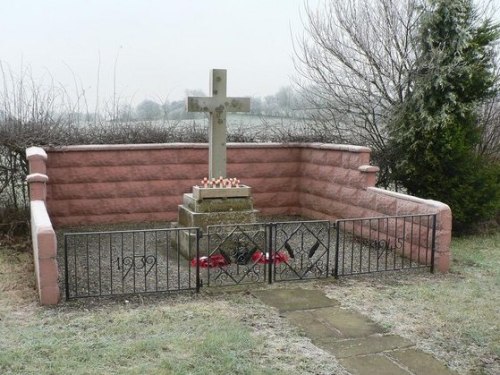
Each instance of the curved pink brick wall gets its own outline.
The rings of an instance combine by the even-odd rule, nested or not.
[[[190,191],[191,187],[207,175],[208,150],[205,144],[169,144],[161,145],[75,146],[48,149],[47,171],[50,181],[47,187],[47,205],[55,226],[69,226],[98,223],[132,222],[158,220],[172,221],[177,219],[177,207],[181,202],[182,194]],[[306,213],[311,216],[345,217],[341,197],[356,193],[361,188],[375,185],[374,171],[361,172],[359,166],[369,165],[370,151],[363,147],[313,144],[231,144],[228,149],[228,175],[238,177],[244,183],[252,187],[255,206],[264,214],[299,214]]]
[[[206,144],[148,144],[144,145],[108,145],[72,146],[46,149],[48,155],[46,165],[38,160],[30,165],[31,173],[46,173],[49,178],[47,185],[47,208],[52,221],[56,227],[101,223],[156,221],[175,221],[183,193],[189,192],[208,172],[208,149]],[[263,214],[298,214],[313,218],[330,219],[392,215],[438,213],[436,266],[446,272],[449,262],[449,245],[451,237],[451,212],[448,206],[438,202],[420,199],[375,188],[377,167],[370,166],[370,149],[356,146],[317,144],[228,144],[228,177],[238,177],[243,183],[252,187],[255,207]]]

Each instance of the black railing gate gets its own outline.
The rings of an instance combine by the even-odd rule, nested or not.
[[[330,226],[328,221],[293,221],[289,222],[209,226],[207,232],[208,254],[200,260],[201,269],[206,268],[206,272],[203,272],[202,280],[204,285],[223,285],[298,280],[316,278],[327,277],[329,272]]]

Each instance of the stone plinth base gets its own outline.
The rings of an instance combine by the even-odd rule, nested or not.
[[[197,200],[193,194],[184,194],[183,199],[183,205],[180,207],[184,207],[196,213],[207,213],[230,212],[250,211],[253,210],[253,203],[250,197],[217,198]]]
[[[207,232],[207,227],[212,225],[235,224],[246,224],[256,222],[256,214],[258,211],[253,208],[253,201],[251,195],[251,188],[243,185],[236,188],[203,188],[197,186],[193,187],[193,193],[184,194],[183,199],[183,204],[178,207],[178,227],[199,227],[205,232]],[[187,257],[193,255],[193,250],[196,245],[196,237],[181,233],[179,239],[179,247],[182,254]],[[200,255],[206,255],[206,239],[202,238],[200,244]]]
[[[190,260],[196,257],[196,251],[197,241],[196,234],[185,231],[180,231],[178,238],[179,244],[176,243],[177,239],[176,238],[172,238],[173,245],[174,247],[178,245],[179,252],[185,259]],[[207,251],[206,250],[207,246],[206,245],[207,242],[205,238],[200,238],[200,256],[205,256]]]
[[[196,212],[181,204],[179,207],[179,213],[178,222],[180,227],[201,227],[204,232],[206,232],[208,226],[211,225],[252,223],[256,221],[256,215],[257,211],[252,209],[250,210],[233,211],[219,212]]]
[[[250,187],[243,185],[242,186],[230,188],[206,188],[195,186],[192,194],[184,194],[183,199],[183,204],[179,206],[178,215],[178,222],[180,227],[201,227],[203,231],[207,231],[207,226],[212,225],[228,224],[251,223],[256,222],[256,210],[254,210]]]

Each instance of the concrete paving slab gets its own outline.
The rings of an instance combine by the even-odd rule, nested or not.
[[[322,291],[318,290],[292,289],[271,289],[251,292],[257,297],[267,304],[277,308],[282,312],[298,310],[314,309],[318,308],[334,306],[338,306],[341,304],[338,301],[328,298]]]
[[[339,307],[332,307],[328,308],[315,309],[313,313],[314,317],[320,322],[333,331],[339,332],[338,337],[341,338],[359,338],[369,336],[378,333],[386,333],[385,329],[361,314],[351,310],[343,309]]]
[[[286,315],[289,322],[301,328],[314,344],[328,351],[337,357],[342,365],[353,375],[452,375],[456,374],[430,355],[414,348],[411,342],[397,335],[390,335],[380,326],[361,314],[354,311],[340,308],[338,302],[328,298],[320,290],[286,289],[271,289],[251,292],[265,303],[277,308]]]
[[[333,354],[338,358],[345,358],[360,355],[375,354],[395,349],[408,348],[415,345],[413,343],[397,335],[373,335],[365,338],[343,340],[341,341],[335,341],[322,339],[313,342],[318,346]]]
[[[416,375],[456,375],[456,372],[449,369],[442,363],[429,354],[417,349],[406,349],[404,350],[399,350],[389,353],[388,355],[404,366],[406,367]]]
[[[314,315],[314,310],[298,310],[296,311],[287,312],[286,315],[287,319],[293,324],[298,327],[309,337],[314,340],[318,339],[331,340],[332,338],[336,340],[341,337],[341,333],[336,330],[332,330],[316,319]]]
[[[339,359],[340,364],[353,375],[410,375],[411,373],[401,368],[385,356],[376,354],[357,357],[351,357]]]

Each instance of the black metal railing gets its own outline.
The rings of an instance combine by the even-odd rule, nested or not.
[[[67,299],[86,297],[193,290],[199,291],[202,285],[208,286],[259,283],[323,278],[428,267],[433,273],[436,229],[436,214],[380,217],[338,220],[334,223],[322,220],[208,226],[205,234],[198,228],[184,228],[74,233],[64,233],[64,286]]]
[[[270,224],[272,240],[273,257],[276,261],[272,263],[274,276],[273,281],[286,281],[328,277],[330,268],[330,225],[329,221],[302,221],[298,222],[283,222]]]
[[[430,215],[412,215],[353,219],[337,220],[334,225],[336,232],[335,262],[334,277],[349,275],[427,267],[433,272],[435,246],[436,214]]]
[[[199,288],[199,272],[197,267],[192,267],[187,258],[199,257],[199,244],[200,228],[184,228],[180,229],[162,229],[98,232],[64,233],[65,293],[67,299],[99,296],[191,290]],[[181,254],[181,247],[184,247],[185,254]]]

